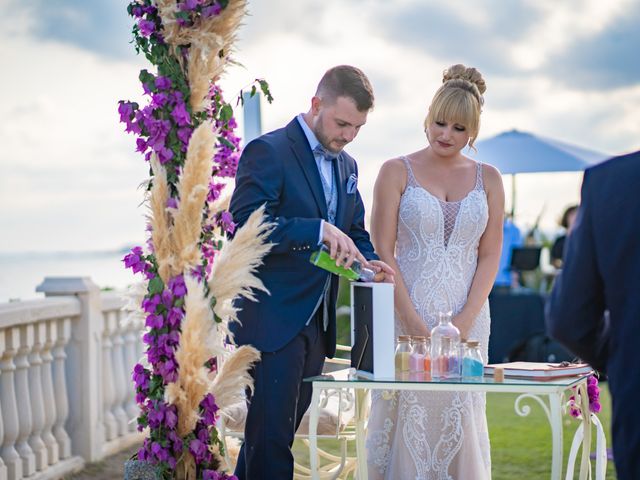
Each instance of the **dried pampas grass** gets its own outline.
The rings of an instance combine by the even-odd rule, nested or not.
[[[223,322],[219,325],[226,335],[232,336],[228,329],[228,323],[237,321],[237,309],[233,307],[232,301],[238,297],[244,297],[255,302],[255,290],[268,292],[262,281],[255,274],[256,270],[262,263],[262,258],[272,249],[273,243],[266,243],[267,237],[276,225],[264,221],[264,205],[252,213],[246,223],[236,233],[232,240],[224,244],[213,267],[209,287],[211,294],[216,300],[214,311]]]
[[[214,337],[215,327],[212,312],[201,285],[187,273],[184,277],[187,290],[185,298],[185,316],[183,321],[180,342],[175,355],[179,368],[178,380],[167,385],[165,392],[167,402],[176,405],[178,412],[178,420],[177,433],[183,437],[194,429],[198,419],[199,404],[209,389],[210,382],[205,364],[213,355],[214,345],[222,345]]]
[[[173,246],[171,240],[171,219],[167,206],[170,195],[166,172],[165,168],[158,162],[157,157],[154,152],[151,158],[151,165],[154,176],[152,186],[150,193],[149,205],[151,213],[149,220],[151,225],[152,230],[151,237],[156,258],[158,265],[158,272],[165,285],[170,278],[176,274],[174,267]]]
[[[178,45],[190,45],[190,57],[187,72],[190,89],[190,104],[193,111],[198,112],[203,111],[207,104],[206,99],[209,92],[210,84],[214,81],[223,73],[236,38],[236,32],[246,12],[247,0],[231,0],[227,6],[219,15],[199,20],[194,26],[188,27],[179,25],[175,16],[178,10],[174,0],[157,0],[158,11],[162,19],[164,40],[172,47],[175,56],[182,64],[182,56],[178,54]]]
[[[217,404],[222,411],[234,404],[244,400],[246,387],[253,390],[253,380],[249,372],[250,368],[260,359],[260,352],[252,346],[246,345],[239,348],[226,358],[215,378],[209,388],[209,392],[213,394]]]
[[[212,122],[207,121],[198,126],[191,137],[187,152],[185,164],[178,186],[180,202],[174,218],[173,241],[176,257],[176,271],[181,272],[189,267],[194,268],[200,261],[200,252],[198,244],[201,235],[203,211],[207,197],[214,153],[215,137]]]

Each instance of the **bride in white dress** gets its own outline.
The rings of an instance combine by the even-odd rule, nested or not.
[[[487,358],[490,324],[488,298],[498,267],[501,248],[504,205],[504,192],[500,174],[494,167],[476,162],[460,153],[477,138],[485,83],[477,69],[454,65],[444,72],[443,84],[433,98],[425,123],[428,146],[414,153],[387,161],[381,169],[376,182],[372,215],[372,239],[379,257],[397,272],[395,294],[395,334],[428,335],[437,322],[438,312],[454,311],[453,323],[460,329],[462,339],[480,340],[485,362]],[[483,393],[388,391],[373,391],[367,441],[369,479],[433,479],[478,480],[491,478],[490,448]]]

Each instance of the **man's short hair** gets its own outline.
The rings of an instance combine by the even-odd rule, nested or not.
[[[362,112],[371,110],[374,105],[374,98],[373,89],[366,75],[359,69],[355,67],[347,65],[341,65],[329,69],[324,75],[320,81],[316,92],[316,96],[333,102],[339,97],[343,96],[353,99],[356,105],[358,110]]]

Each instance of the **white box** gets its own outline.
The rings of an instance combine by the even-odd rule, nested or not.
[[[394,311],[394,288],[392,284],[386,283],[366,283],[352,282],[351,287],[351,342],[352,346],[351,359],[351,366],[356,369],[358,374],[369,378],[380,379],[393,379],[395,375],[394,356],[395,344]]]

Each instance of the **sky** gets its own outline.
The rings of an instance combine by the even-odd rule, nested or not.
[[[229,101],[256,77],[267,78],[276,101],[262,106],[263,130],[278,129],[298,113],[307,110],[319,79],[326,69],[337,64],[353,64],[367,72],[375,91],[377,105],[349,151],[360,163],[360,189],[370,211],[372,189],[379,168],[386,159],[415,151],[425,146],[422,122],[445,67],[459,62],[480,69],[487,83],[479,140],[516,128],[613,155],[640,149],[640,64],[636,58],[640,47],[640,2],[629,0],[528,0],[447,0],[322,0],[249,0],[249,14],[239,32],[234,58],[243,66],[232,66],[220,82]],[[0,253],[30,251],[86,251],[118,248],[143,241],[146,209],[140,184],[148,177],[148,167],[135,149],[135,139],[118,123],[117,100],[143,101],[137,77],[140,69],[150,67],[130,44],[132,20],[126,15],[126,2],[107,0],[0,0],[0,169]],[[564,207],[579,200],[580,173],[520,175],[517,181],[517,220],[523,227],[531,224],[542,210],[541,226],[553,229]],[[511,178],[504,178],[509,203]]]

